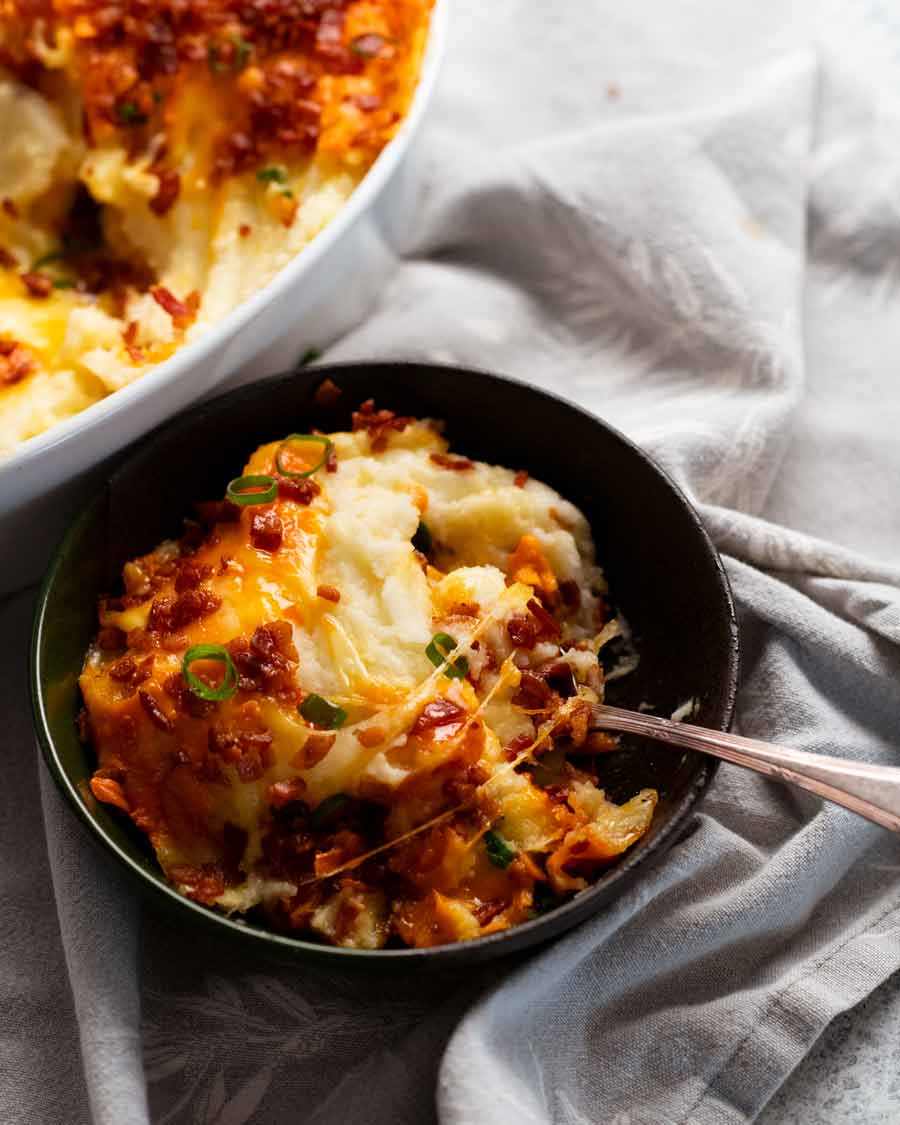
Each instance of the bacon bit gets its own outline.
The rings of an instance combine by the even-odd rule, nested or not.
[[[8,269],[16,269],[18,266],[18,261],[15,255],[7,249],[1,246],[0,247],[0,267]]]
[[[521,674],[519,690],[512,702],[529,710],[544,709],[553,697],[553,691],[546,681],[536,674],[528,670],[524,670]]]
[[[410,735],[415,736],[437,727],[446,725],[461,726],[466,714],[466,710],[450,699],[442,698],[429,702],[418,716],[410,730]]]
[[[16,385],[34,370],[34,362],[30,353],[24,346],[14,341],[0,337],[0,387]]]
[[[97,647],[104,651],[111,651],[124,648],[126,644],[126,634],[122,629],[112,626],[105,626],[100,629],[97,636]]]
[[[268,788],[266,796],[267,803],[272,807],[280,809],[291,803],[301,800],[306,791],[307,786],[304,780],[299,777],[274,783]]]
[[[175,598],[165,596],[157,598],[152,603],[148,620],[149,631],[161,634],[171,634],[183,629],[188,625],[218,610],[222,603],[222,598],[204,587],[189,589]]]
[[[295,688],[290,673],[290,665],[297,662],[298,656],[293,640],[293,629],[288,621],[278,620],[258,627],[249,641],[242,637],[234,639],[226,645],[238,672],[238,687],[244,691],[266,691],[276,694],[294,694]]]
[[[358,729],[355,733],[356,738],[365,748],[370,749],[379,745],[385,740],[385,735],[384,729],[376,725]]]
[[[213,575],[213,568],[206,564],[200,564],[188,559],[179,562],[178,571],[174,585],[175,591],[179,593],[196,588]]]
[[[513,483],[516,488],[524,488],[529,478],[528,472],[524,470],[518,470],[515,474]]]
[[[569,698],[576,693],[574,674],[570,665],[564,661],[554,661],[538,668],[536,674],[548,682],[553,689],[563,698]]]
[[[194,507],[198,517],[203,524],[228,523],[240,522],[241,507],[226,499],[223,500],[197,502]]]
[[[520,615],[515,615],[508,620],[507,627],[507,632],[514,647],[530,650],[534,648],[538,637],[538,627],[533,618]]]
[[[558,638],[561,633],[561,628],[555,619],[537,599],[530,599],[527,603],[527,607],[537,620],[540,626],[540,635],[549,638]]]
[[[245,223],[241,223],[238,229],[239,238],[243,239],[247,238],[252,232],[252,228],[249,224]]]
[[[410,417],[397,416],[393,411],[383,409],[376,412],[373,399],[369,399],[362,403],[358,411],[353,412],[351,418],[353,432],[364,430],[368,431],[372,452],[383,452],[386,448],[391,431],[401,432],[414,420]]]
[[[39,299],[46,299],[52,294],[53,287],[51,278],[42,273],[36,272],[25,272],[20,275],[23,283],[29,295],[34,298]]]
[[[279,498],[292,500],[303,505],[307,505],[317,496],[321,493],[321,487],[313,478],[287,478],[277,477]]]
[[[313,402],[318,406],[325,408],[332,408],[336,406],[342,396],[343,392],[330,378],[326,378],[318,386],[313,396]]]
[[[167,875],[187,897],[206,905],[212,905],[224,891],[226,886],[226,875],[220,864],[207,863],[199,866],[185,865],[178,865],[168,868]]]
[[[430,460],[434,463],[445,469],[453,471],[466,471],[474,468],[474,462],[465,457],[457,456],[452,456],[440,453],[431,453]]]
[[[581,604],[581,595],[579,587],[576,581],[568,578],[559,584],[559,590],[563,603],[567,608],[574,609],[578,609]]]
[[[508,761],[514,761],[527,749],[534,743],[534,734],[523,733],[514,737],[503,749],[504,758]]]
[[[254,513],[251,520],[250,535],[251,542],[255,548],[271,553],[275,552],[281,547],[283,539],[283,525],[281,519],[274,511],[268,511]]]
[[[132,656],[126,655],[109,667],[109,677],[117,682],[128,683],[133,687],[149,678],[152,673],[154,659],[152,654],[139,664]]]
[[[309,734],[304,744],[291,760],[290,764],[296,769],[303,770],[311,768],[323,759],[334,745],[337,736],[335,732],[314,732]]]
[[[329,473],[333,473],[337,472],[338,466],[337,452],[333,445],[329,448],[325,464],[325,471]]]
[[[171,720],[162,710],[157,702],[151,694],[143,689],[138,689],[138,695],[141,705],[153,724],[159,729],[164,732],[169,733],[173,730],[173,724]]]
[[[172,319],[176,329],[183,331],[195,320],[200,303],[200,294],[195,290],[189,293],[184,301],[179,300],[165,286],[155,285],[150,287],[150,294],[157,303]]]
[[[319,585],[317,588],[317,597],[324,600],[334,603],[338,603],[341,598],[340,592],[336,587],[329,585]]]
[[[4,197],[0,205],[7,216],[14,220],[19,218],[19,211],[17,206],[13,200],[8,197]]]
[[[139,325],[137,321],[130,321],[125,329],[122,333],[122,338],[127,354],[133,363],[139,363],[143,358],[143,352],[136,342],[139,329]]]
[[[180,192],[181,182],[179,173],[172,169],[153,169],[158,181],[158,189],[149,202],[150,209],[158,216],[164,216],[174,204]]]
[[[114,805],[126,813],[130,813],[130,806],[119,782],[105,777],[94,776],[90,782],[90,788],[94,796],[100,801]]]

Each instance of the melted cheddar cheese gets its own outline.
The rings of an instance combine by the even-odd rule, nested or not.
[[[585,516],[548,486],[513,471],[452,455],[435,423],[395,417],[365,403],[349,432],[331,433],[329,458],[309,477],[285,476],[321,459],[322,443],[265,444],[252,455],[243,472],[273,484],[278,494],[264,503],[200,505],[204,528],[124,566],[124,595],[100,602],[100,630],[81,677],[87,728],[99,758],[92,793],[130,816],[150,838],[166,875],[184,894],[228,911],[262,908],[272,925],[344,945],[377,948],[389,942],[421,946],[472,938],[510,926],[581,888],[647,831],[657,795],[645,789],[622,807],[607,800],[598,784],[594,757],[616,741],[589,731],[590,705],[604,693],[598,648],[617,628],[604,618],[603,583]],[[197,645],[218,645],[219,659],[184,663]]]
[[[95,0],[0,0],[0,458],[22,442],[117,390],[207,330],[275,275],[332,219],[396,131],[407,112],[417,81],[428,28],[431,0],[340,0],[235,6],[227,0],[129,0],[114,5]]]

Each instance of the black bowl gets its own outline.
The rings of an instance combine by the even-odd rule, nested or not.
[[[50,564],[37,604],[31,656],[33,710],[39,741],[56,783],[93,838],[135,875],[145,891],[180,915],[265,950],[332,965],[442,965],[480,961],[547,940],[587,918],[639,878],[645,860],[671,845],[715,773],[716,761],[633,739],[605,759],[604,786],[613,799],[623,800],[645,785],[659,789],[660,801],[650,832],[594,885],[554,911],[505,932],[461,944],[422,949],[369,951],[335,948],[274,933],[252,923],[231,919],[181,896],[166,883],[145,838],[128,819],[94,800],[87,785],[94,767],[92,751],[76,738],[75,721],[80,704],[77,680],[83,656],[96,629],[97,595],[117,587],[123,563],[180,531],[194,500],[217,495],[257,446],[284,432],[349,428],[349,411],[368,397],[400,413],[444,419],[454,451],[531,473],[577,504],[589,518],[613,597],[634,629],[641,655],[638,671],[610,686],[609,701],[636,708],[644,700],[665,716],[691,696],[699,702],[695,722],[726,730],[732,717],[738,666],[737,628],[729,586],[718,556],[687,499],[647,455],[597,418],[560,399],[510,379],[475,371],[412,363],[360,363],[303,370],[244,387],[196,407],[149,435],[122,463],[68,531]],[[336,408],[315,405],[314,391],[327,376],[345,392]]]

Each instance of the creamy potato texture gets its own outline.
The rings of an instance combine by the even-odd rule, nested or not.
[[[608,616],[589,528],[581,512],[552,489],[524,474],[451,454],[437,426],[366,406],[354,414],[354,430],[264,445],[249,458],[241,488],[256,494],[199,506],[203,527],[125,566],[125,595],[101,602],[100,632],[84,666],[85,731],[99,754],[93,794],[125,812],[149,835],[166,875],[185,895],[226,910],[263,909],[270,925],[341,945],[379,948],[387,944],[429,945],[468,939],[516,924],[578,891],[648,830],[657,796],[647,788],[621,806],[606,800],[597,773],[598,756],[617,745],[612,737],[590,731],[590,704],[603,698],[604,673],[597,653],[619,628]]]
[[[105,5],[77,0],[0,0],[0,455],[127,384],[208,329],[281,270],[336,214],[402,121],[414,91],[428,27],[430,0],[335,0],[328,4],[289,0],[281,4],[233,6],[225,0],[162,0]]]

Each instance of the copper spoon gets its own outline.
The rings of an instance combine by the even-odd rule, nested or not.
[[[729,733],[703,728],[683,722],[604,705],[594,705],[592,728],[632,733],[710,755],[796,785],[844,807],[886,828],[900,832],[900,767],[872,764],[795,750]]]

